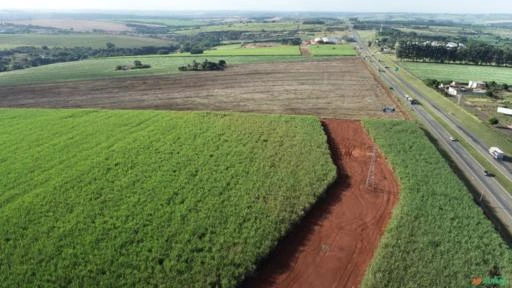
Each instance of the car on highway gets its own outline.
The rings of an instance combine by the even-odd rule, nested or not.
[[[448,138],[450,139],[449,140],[454,142],[458,140],[454,137],[452,136]]]
[[[484,175],[488,177],[494,177],[494,174],[488,171],[489,170],[484,170]]]

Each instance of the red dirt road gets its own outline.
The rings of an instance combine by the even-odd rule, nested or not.
[[[391,215],[391,211],[398,199],[399,185],[390,168],[380,153],[377,157],[374,177],[375,189],[366,189],[366,182],[371,160],[373,144],[359,121],[337,120],[323,120],[326,129],[334,161],[338,168],[338,181],[329,188],[325,197],[315,204],[302,221],[286,237],[282,239],[272,254],[263,262],[253,278],[249,278],[241,287],[320,287],[359,287],[365,272]]]

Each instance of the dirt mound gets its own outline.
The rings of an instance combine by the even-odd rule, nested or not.
[[[372,159],[374,145],[359,121],[331,120],[324,120],[323,123],[328,135],[333,158],[338,168],[338,181],[331,186],[324,197],[313,207],[300,224],[280,242],[278,246],[256,273],[254,277],[247,280],[242,287],[358,287],[377,247],[398,197],[399,185],[387,163],[377,150],[374,173],[374,189],[366,187],[367,178]]]

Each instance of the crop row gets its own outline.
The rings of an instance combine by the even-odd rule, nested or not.
[[[313,117],[138,111],[56,110],[0,110],[0,272],[0,284],[6,287],[33,287],[37,286],[138,287],[152,286],[165,287],[234,287],[274,247],[278,240],[335,178],[335,171],[320,123]]]
[[[433,145],[415,123],[404,121],[390,121],[368,120],[363,123],[380,148],[387,157],[401,183],[400,199],[373,261],[367,272],[362,287],[469,287],[473,277],[484,277],[496,266],[505,278],[512,281],[512,250],[495,230],[492,224],[473,201],[471,194],[464,185],[451,170],[449,166]]]

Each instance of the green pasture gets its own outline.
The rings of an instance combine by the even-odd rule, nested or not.
[[[226,60],[229,70],[229,65],[236,64],[266,62],[301,61],[307,59],[300,56],[211,56],[206,55],[178,57],[174,55],[151,55],[149,56],[129,56],[92,59],[87,60],[54,64],[0,73],[0,85],[20,85],[42,83],[50,83],[63,81],[84,80],[137,76],[165,75],[181,73],[177,67],[191,64],[194,60],[203,62],[206,59],[213,61]],[[142,63],[151,65],[151,69],[141,69],[122,71],[115,71],[116,65],[126,65],[133,64],[133,60],[140,60]]]
[[[0,49],[7,49],[22,46],[30,46],[67,47],[81,47],[106,48],[106,42],[113,42],[117,47],[124,48],[133,48],[147,46],[165,46],[169,44],[169,41],[153,38],[118,35],[94,34],[58,34],[54,35],[36,34],[0,34]]]
[[[234,44],[230,45],[225,45],[216,47],[211,50],[205,50],[202,55],[207,56],[300,56],[299,46],[285,45],[278,45],[270,47],[245,47],[239,44]],[[176,56],[198,56],[196,55],[190,55],[190,53],[182,53],[180,54],[176,54]]]
[[[512,68],[506,67],[479,66],[475,65],[443,64],[426,63],[406,62],[401,62],[400,65],[419,78],[424,79],[451,80],[464,82],[475,81],[495,81],[499,83],[505,83],[512,84]]]
[[[340,44],[336,45],[313,45],[309,46],[310,53],[314,56],[355,56],[358,54],[357,53],[353,46],[348,44]]]
[[[274,32],[296,30],[311,30],[309,29],[317,30],[321,30],[324,25],[312,24],[303,24],[299,22],[284,22],[252,23],[254,22],[240,23],[233,23],[217,25],[202,26],[201,28],[192,27],[189,29],[183,29],[175,32],[181,34],[189,34],[193,35],[202,32],[234,31],[261,32]]]
[[[140,17],[138,18],[132,18],[122,19],[118,21],[121,22],[125,23],[142,24],[151,24],[155,25],[176,26],[194,26],[203,25],[207,23],[203,21],[194,19],[162,18],[144,18]]]

